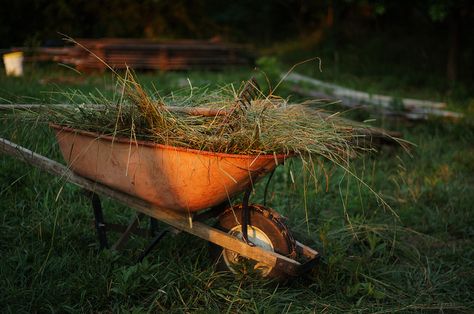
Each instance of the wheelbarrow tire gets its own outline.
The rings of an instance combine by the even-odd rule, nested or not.
[[[291,258],[296,257],[296,246],[295,241],[284,221],[284,218],[275,211],[269,208],[259,205],[249,204],[249,223],[248,227],[249,233],[249,240],[252,241],[251,232],[261,240],[254,244]],[[241,260],[249,261],[248,260],[233,252],[211,243],[210,246],[210,254],[215,263],[217,271],[230,271],[234,273],[244,272],[247,273],[248,269],[239,268],[238,261],[234,264],[228,257],[229,255],[238,257]],[[242,205],[238,204],[225,210],[219,217],[218,228],[223,231],[236,235],[236,231],[241,237],[241,229]],[[279,281],[285,281],[291,277],[288,274],[280,269],[274,267],[270,269],[262,264],[256,263],[253,268],[263,269],[258,274],[262,277]],[[236,268],[231,266],[236,264]],[[269,246],[268,242],[272,243]]]

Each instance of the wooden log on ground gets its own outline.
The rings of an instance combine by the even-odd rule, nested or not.
[[[190,107],[168,106],[164,106],[165,109],[171,112],[183,113],[191,115],[200,116],[210,116],[212,117],[225,115],[229,113],[227,110],[223,109],[208,108],[198,107]],[[29,111],[33,111],[48,110],[55,107],[64,108],[69,108],[76,105],[62,104],[0,104],[0,110],[12,110]],[[105,107],[99,104],[82,104],[81,106],[88,108],[93,108],[99,110]]]
[[[325,82],[306,76],[296,73],[292,73],[286,77],[286,80],[297,83],[305,82],[321,89],[324,93],[337,98],[351,98],[361,103],[363,103],[375,105],[390,109],[393,105],[394,102],[400,101],[403,108],[408,110],[421,107],[426,108],[442,109],[446,107],[446,103],[442,102],[434,102],[434,101],[405,98],[398,100],[394,97],[375,94],[371,94],[347,88],[334,84]]]
[[[402,117],[411,120],[426,120],[432,117],[437,117],[448,118],[454,120],[458,120],[465,116],[461,113],[439,109],[436,107],[444,107],[442,106],[437,106],[435,102],[433,106],[429,106],[429,101],[422,101],[417,105],[406,105],[406,99],[401,99],[403,105],[404,103],[402,110],[394,110],[395,106],[388,102],[388,98],[382,102],[374,103],[367,101],[367,97],[357,97],[352,97],[356,94],[345,93],[347,92],[340,93],[336,96],[326,92],[317,91],[304,89],[299,86],[293,86],[292,91],[304,96],[323,99],[329,101],[339,102],[343,106],[350,108],[355,108],[377,113],[385,116]],[[386,98],[390,96],[382,96]],[[356,92],[364,94],[366,93]]]
[[[374,111],[383,115],[391,116],[395,116],[399,115],[394,111],[388,109],[384,107],[373,106],[364,104],[352,98],[347,98],[343,97],[339,99],[337,99],[333,96],[324,93],[316,91],[303,89],[299,86],[295,85],[290,89],[294,92],[303,96],[310,97],[314,99],[318,99],[330,103],[338,104],[344,107],[355,109],[360,109],[366,111],[374,112]]]

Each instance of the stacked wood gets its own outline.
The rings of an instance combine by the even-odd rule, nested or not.
[[[50,60],[75,66],[79,71],[99,70],[103,71],[109,66],[115,69],[123,69],[127,67],[139,70],[187,70],[196,68],[217,69],[230,65],[250,65],[253,61],[245,46],[208,41],[187,40],[171,41],[155,41],[143,39],[130,39],[104,38],[102,39],[78,39],[75,46],[60,48],[38,48],[40,59]]]
[[[407,98],[398,98],[390,96],[367,93],[343,87],[338,85],[325,82],[306,76],[296,73],[292,73],[284,79],[299,84],[292,87],[293,91],[302,95],[314,98],[319,98],[340,103],[340,105],[350,108],[358,108],[388,116],[403,117],[412,120],[426,120],[432,116],[454,119],[459,119],[464,116],[460,113],[443,110],[447,103]],[[300,86],[301,82],[312,86],[313,89],[306,89]]]
[[[30,49],[18,47],[13,49],[28,52],[24,60],[27,62],[43,62],[61,60],[69,56],[73,47],[41,47]]]

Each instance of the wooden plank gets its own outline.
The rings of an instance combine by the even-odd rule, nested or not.
[[[394,111],[383,107],[379,107],[361,103],[361,102],[355,99],[351,98],[346,98],[342,97],[338,99],[331,95],[329,95],[323,92],[305,89],[297,85],[296,85],[291,88],[292,92],[299,94],[303,96],[309,97],[323,101],[328,103],[332,103],[340,105],[347,108],[356,109],[360,109],[368,111],[375,111],[378,113],[385,115],[397,115]]]
[[[164,108],[170,112],[183,113],[191,115],[202,116],[212,116],[210,117],[226,115],[230,112],[225,109],[196,107],[194,107],[164,106]],[[55,107],[64,108],[73,108],[78,105],[66,104],[0,104],[0,110],[21,110],[28,111],[47,110]],[[98,110],[104,108],[104,105],[96,104],[82,104],[81,106],[88,108],[94,108]]]
[[[112,189],[104,185],[85,178],[74,173],[65,166],[14,143],[0,137],[0,152],[11,156],[37,167],[42,170],[62,178],[83,188],[99,194],[107,196],[120,202],[138,211],[168,224],[175,228],[182,230],[230,250],[237,252],[243,256],[263,263],[271,267],[276,267],[290,273],[297,273],[300,263],[277,253],[263,249],[259,247],[251,247],[237,238],[230,235],[224,232],[208,226],[203,223],[191,220],[188,215],[155,206],[145,201],[118,191]]]
[[[335,84],[329,83],[296,73],[292,73],[286,77],[286,80],[297,83],[301,82],[305,82],[328,92],[324,92],[338,98],[353,98],[360,102],[364,102],[369,104],[378,105],[382,107],[390,109],[393,101],[395,97],[375,94],[371,94],[347,88]],[[400,100],[406,109],[411,109],[419,107],[438,109],[446,108],[446,103],[442,102],[437,102],[426,100],[404,98]]]
[[[114,68],[124,68],[166,70],[198,68],[221,68],[228,65],[246,65],[251,63],[253,58],[247,52],[249,47],[247,46],[225,44],[208,41],[158,41],[112,38],[102,39],[78,39],[75,46],[66,51],[59,51],[59,55],[52,57],[57,61],[76,65],[77,68],[87,70],[104,69],[103,61]],[[98,56],[101,60],[95,57]]]
[[[360,109],[381,114],[386,116],[401,117],[411,120],[426,120],[431,116],[435,116],[453,119],[454,120],[461,119],[464,115],[460,113],[444,110],[422,106],[413,106],[409,107],[405,106],[405,110],[395,111],[391,105],[387,103],[379,105],[345,95],[338,95],[339,99],[335,99],[335,95],[329,95],[323,92],[313,91],[306,90],[298,86],[292,87],[292,91],[302,95],[314,98],[319,98],[323,100],[330,101],[339,102],[340,105],[346,107]]]

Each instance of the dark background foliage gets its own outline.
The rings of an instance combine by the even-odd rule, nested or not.
[[[128,1],[124,0],[95,1],[76,0],[24,0],[10,2],[8,8],[0,11],[0,47],[50,45],[62,45],[60,32],[74,38],[127,37],[162,39],[185,38],[207,39],[212,38],[251,44],[260,48],[274,47],[274,51],[279,52],[290,42],[301,42],[308,56],[322,50],[330,51],[337,60],[337,52],[341,49],[347,51],[347,47],[366,47],[373,62],[392,63],[404,63],[436,75],[442,75],[449,81],[472,80],[473,67],[474,17],[473,2],[466,0],[426,0],[418,1],[342,0],[309,1],[299,0],[264,0],[258,1],[246,0],[234,1],[200,0],[191,1],[179,0],[170,1],[154,0]]]

